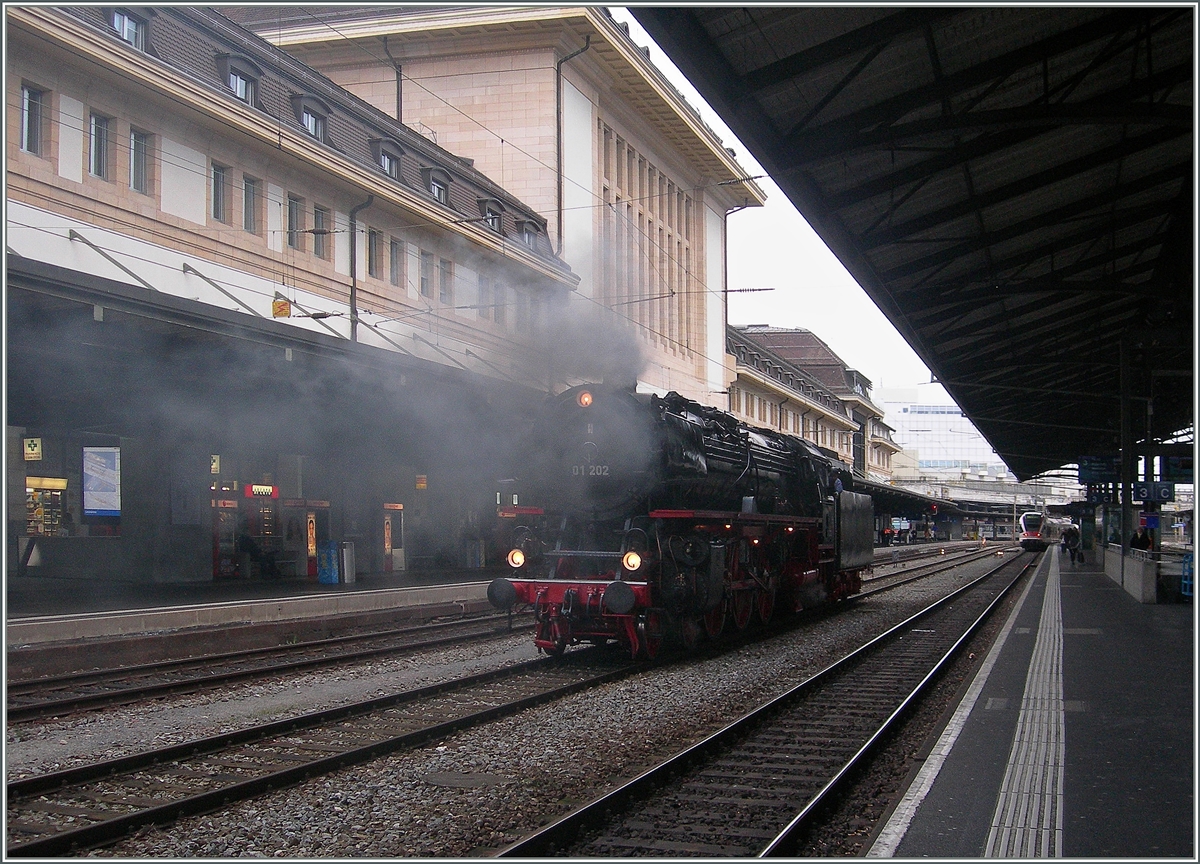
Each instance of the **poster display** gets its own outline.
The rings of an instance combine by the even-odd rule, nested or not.
[[[83,512],[85,516],[96,516],[119,517],[121,512],[120,479],[120,447],[83,447]]]

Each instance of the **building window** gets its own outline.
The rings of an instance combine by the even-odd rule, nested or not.
[[[313,254],[319,258],[326,259],[330,257],[331,245],[329,241],[331,223],[330,218],[330,211],[326,208],[319,206],[314,206],[313,213],[314,217],[312,233],[313,237]]]
[[[254,104],[254,90],[257,82],[253,79],[236,70],[230,70],[228,78],[228,85],[238,99],[248,104]]]
[[[260,194],[260,188],[259,181],[254,178],[243,176],[243,227],[246,232],[257,234],[259,223],[258,211]]]
[[[328,119],[331,113],[329,108],[320,100],[310,96],[299,94],[292,97],[292,103],[296,119],[309,135],[324,143],[329,143],[328,132]]]
[[[537,238],[539,232],[536,223],[529,221],[522,221],[519,226],[521,241],[527,246],[532,249],[536,248]]]
[[[107,180],[109,167],[109,118],[92,113],[90,117],[89,132],[89,171],[92,175]]]
[[[420,251],[420,260],[419,288],[421,295],[428,297],[433,297],[434,261],[434,256],[431,252]]]
[[[325,137],[325,128],[326,118],[312,110],[306,109],[302,112],[301,123],[310,135],[315,138],[323,141]]]
[[[112,25],[122,39],[138,50],[145,50],[146,22],[124,10],[115,10],[112,14]]]
[[[395,286],[401,286],[403,283],[404,263],[405,245],[403,241],[395,238],[391,238],[390,243],[390,264],[389,271],[390,283]]]
[[[400,180],[400,161],[398,157],[389,152],[383,151],[380,157],[380,164],[386,174],[394,180]]]
[[[478,203],[479,209],[482,220],[491,230],[500,233],[502,229],[502,215],[504,211],[503,205],[497,200],[493,198],[479,198]]]
[[[493,300],[494,320],[496,324],[502,327],[506,325],[507,319],[507,306],[508,288],[501,283],[497,282],[493,284]]]
[[[425,186],[434,199],[445,205],[449,205],[449,190],[451,182],[451,177],[445,170],[438,168],[423,168],[422,173]]]
[[[380,270],[381,264],[381,236],[380,232],[374,229],[368,229],[367,236],[367,267],[368,275],[372,277],[379,278],[381,274]]]
[[[477,309],[478,317],[483,320],[487,320],[491,317],[492,295],[492,282],[491,278],[483,274],[478,274],[477,281]]]
[[[287,245],[291,248],[297,250],[303,250],[304,214],[304,200],[289,194],[287,209]]]
[[[442,304],[452,305],[454,302],[454,277],[453,262],[446,259],[440,259],[439,270],[439,299]]]
[[[150,134],[131,129],[130,142],[130,177],[129,181],[131,189],[148,195],[150,191],[150,177],[149,173],[150,159]]]
[[[214,220],[222,222],[227,222],[229,218],[229,196],[228,192],[229,174],[229,169],[214,162],[211,167],[211,215]]]
[[[43,143],[43,119],[45,115],[45,92],[28,86],[22,86],[22,97],[20,143],[20,150],[37,155],[41,155]]]

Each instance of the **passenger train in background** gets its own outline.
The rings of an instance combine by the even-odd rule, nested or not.
[[[1059,542],[1063,531],[1072,522],[1068,519],[1052,517],[1043,512],[1035,511],[1027,511],[1021,515],[1019,521],[1018,538],[1022,548],[1032,551],[1039,551]]]
[[[554,656],[573,644],[617,642],[634,657],[654,658],[668,634],[690,647],[703,637],[717,638],[728,625],[738,631],[781,612],[793,612],[849,596],[861,590],[861,573],[873,563],[873,510],[871,497],[854,491],[851,467],[804,439],[743,424],[732,415],[671,393],[663,397],[603,386],[577,386],[547,400],[531,420],[515,462],[523,507],[500,508],[511,521],[510,576],[491,582],[487,597],[499,609],[532,606],[536,619],[535,645]]]

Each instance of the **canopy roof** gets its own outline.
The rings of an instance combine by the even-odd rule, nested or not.
[[[1193,421],[1194,143],[1194,9],[1186,6],[741,8],[686,7],[630,10],[747,146],[1019,478],[1026,479],[1089,455],[1115,454],[1119,448],[1121,355],[1126,357],[1133,411],[1132,440],[1166,441]]]

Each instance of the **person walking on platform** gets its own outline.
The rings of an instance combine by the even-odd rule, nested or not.
[[[1078,528],[1073,523],[1063,530],[1061,542],[1062,548],[1068,553],[1071,563],[1082,562],[1082,551],[1080,548],[1080,533]]]

